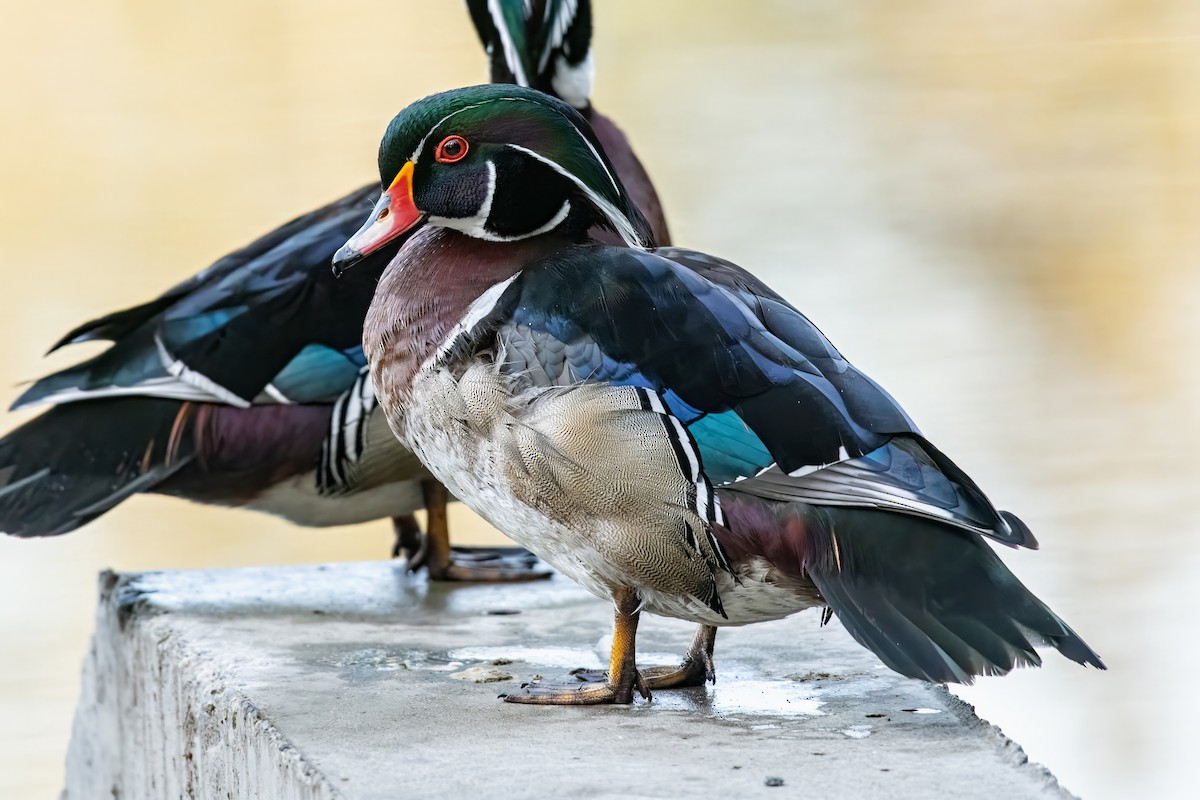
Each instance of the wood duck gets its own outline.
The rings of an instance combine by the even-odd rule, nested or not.
[[[537,576],[518,557],[515,564],[464,551],[451,554],[445,517],[446,491],[390,433],[374,398],[361,349],[362,322],[379,276],[395,248],[375,253],[350,280],[334,281],[328,264],[380,194],[374,182],[267,234],[148,303],[87,322],[67,334],[54,348],[95,339],[114,342],[105,353],[36,382],[14,405],[53,404],[53,408],[0,440],[0,531],[19,536],[48,536],[75,530],[139,491],[168,494],[200,502],[262,510],[308,526],[341,525],[391,517],[397,530],[396,552],[408,555],[410,569],[425,564],[433,578],[493,580]],[[559,92],[595,124],[604,137],[602,147],[638,195],[661,241],[668,235],[654,187],[619,129],[591,106],[591,16],[589,0],[543,2],[470,0],[467,5],[489,58],[493,80],[526,83]],[[429,512],[429,536],[424,538],[412,514],[424,506]]]
[[[781,618],[820,605],[888,666],[910,678],[957,683],[1041,662],[1034,646],[1052,646],[1074,661],[1104,668],[1098,656],[1008,570],[983,539],[1032,549],[1037,543],[1019,518],[996,509],[975,483],[923,435],[891,396],[848,362],[804,315],[739,266],[694,250],[651,246],[653,234],[586,119],[568,104],[537,91],[490,84],[433,95],[408,107],[390,123],[378,155],[383,193],[371,217],[334,258],[339,273],[386,247],[401,247],[381,278],[365,324],[363,349],[391,429],[456,496],[550,564],[616,608],[609,672],[567,687],[534,683],[505,698],[511,702],[559,704],[630,703],[634,693],[712,681],[716,628]],[[633,643],[642,610],[699,623],[699,631],[681,666],[637,670]],[[621,245],[598,243],[588,232],[599,225],[621,237]]]

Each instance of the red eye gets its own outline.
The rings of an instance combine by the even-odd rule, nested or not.
[[[463,137],[456,135],[451,135],[442,140],[435,151],[435,158],[438,162],[445,163],[454,163],[464,158],[468,150],[468,143]]]

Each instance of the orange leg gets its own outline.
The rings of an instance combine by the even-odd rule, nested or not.
[[[691,645],[681,664],[675,667],[663,666],[647,668],[639,672],[651,690],[702,686],[707,682],[715,683],[715,671],[713,663],[713,654],[717,630],[715,626],[700,625]],[[608,673],[602,671],[578,669],[571,672],[580,681],[589,682],[606,681]]]
[[[506,702],[530,704],[573,705],[608,704],[631,704],[635,688],[646,700],[651,700],[651,689],[636,668],[635,647],[640,601],[634,592],[627,590],[614,591],[615,615],[612,652],[606,681],[563,686],[534,682],[524,685],[520,692],[502,696]]]
[[[536,568],[535,557],[520,548],[465,548],[453,549],[450,544],[447,507],[449,495],[445,487],[435,481],[424,481],[422,487],[428,520],[426,533],[422,534],[415,518],[410,515],[393,519],[396,539],[392,552],[393,557],[406,556],[408,563],[408,571],[415,572],[425,566],[432,580],[468,582],[518,582],[549,578],[552,573],[548,570]]]

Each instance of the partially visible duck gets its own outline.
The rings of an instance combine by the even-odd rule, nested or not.
[[[114,342],[105,353],[36,382],[13,407],[52,404],[52,409],[0,439],[0,531],[21,537],[58,535],[77,529],[139,491],[166,494],[200,502],[264,511],[306,526],[342,525],[390,517],[397,533],[395,553],[408,555],[410,568],[426,565],[432,578],[464,580],[538,577],[524,558],[494,559],[492,551],[451,553],[445,514],[446,491],[390,433],[376,404],[360,346],[362,321],[379,276],[396,248],[381,248],[350,280],[334,281],[328,264],[380,194],[373,182],[276,229],[149,302],[81,324],[53,347],[94,340]],[[556,86],[607,134],[604,146],[656,220],[656,236],[666,242],[667,233],[654,189],[623,135],[591,106],[591,3],[469,0],[468,6],[489,57],[493,80],[530,82],[552,89]],[[429,511],[428,537],[423,535],[412,513],[424,507]]]
[[[759,280],[732,263],[683,248],[651,248],[652,233],[585,118],[561,100],[527,89],[490,84],[433,95],[408,107],[390,123],[378,154],[383,193],[373,214],[334,259],[341,273],[385,246],[402,245],[383,275],[365,323],[364,348],[383,409],[394,432],[458,498],[563,573],[616,606],[610,671],[593,682],[566,687],[534,684],[506,698],[519,703],[630,703],[634,693],[713,680],[712,656],[717,628],[776,619],[822,606],[889,667],[912,678],[956,683],[1041,662],[1035,646],[1050,646],[1078,663],[1104,668],[1094,651],[1010,572],[984,540],[1035,548],[1034,536],[1016,516],[997,510],[973,480],[925,438],[892,397],[846,360],[808,319]],[[634,638],[642,610],[688,620],[701,626],[682,664],[638,671]],[[622,245],[599,244],[588,232],[599,225],[619,235]]]

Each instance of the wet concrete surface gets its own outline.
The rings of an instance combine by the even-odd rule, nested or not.
[[[145,573],[102,577],[101,605],[68,760],[67,798],[88,797],[99,786],[124,798],[190,795],[282,797],[659,797],[706,796],[838,798],[851,797],[1068,797],[1046,770],[1028,762],[1021,750],[940,687],[900,678],[883,667],[834,622],[821,628],[817,611],[774,623],[720,631],[716,651],[717,683],[703,688],[660,691],[630,707],[547,708],[505,704],[496,698],[532,677],[569,682],[571,668],[599,668],[607,659],[611,609],[563,579],[513,586],[446,586],[408,576],[399,564],[382,562],[329,566]],[[691,624],[643,616],[638,653],[640,666],[677,663],[691,639]]]

